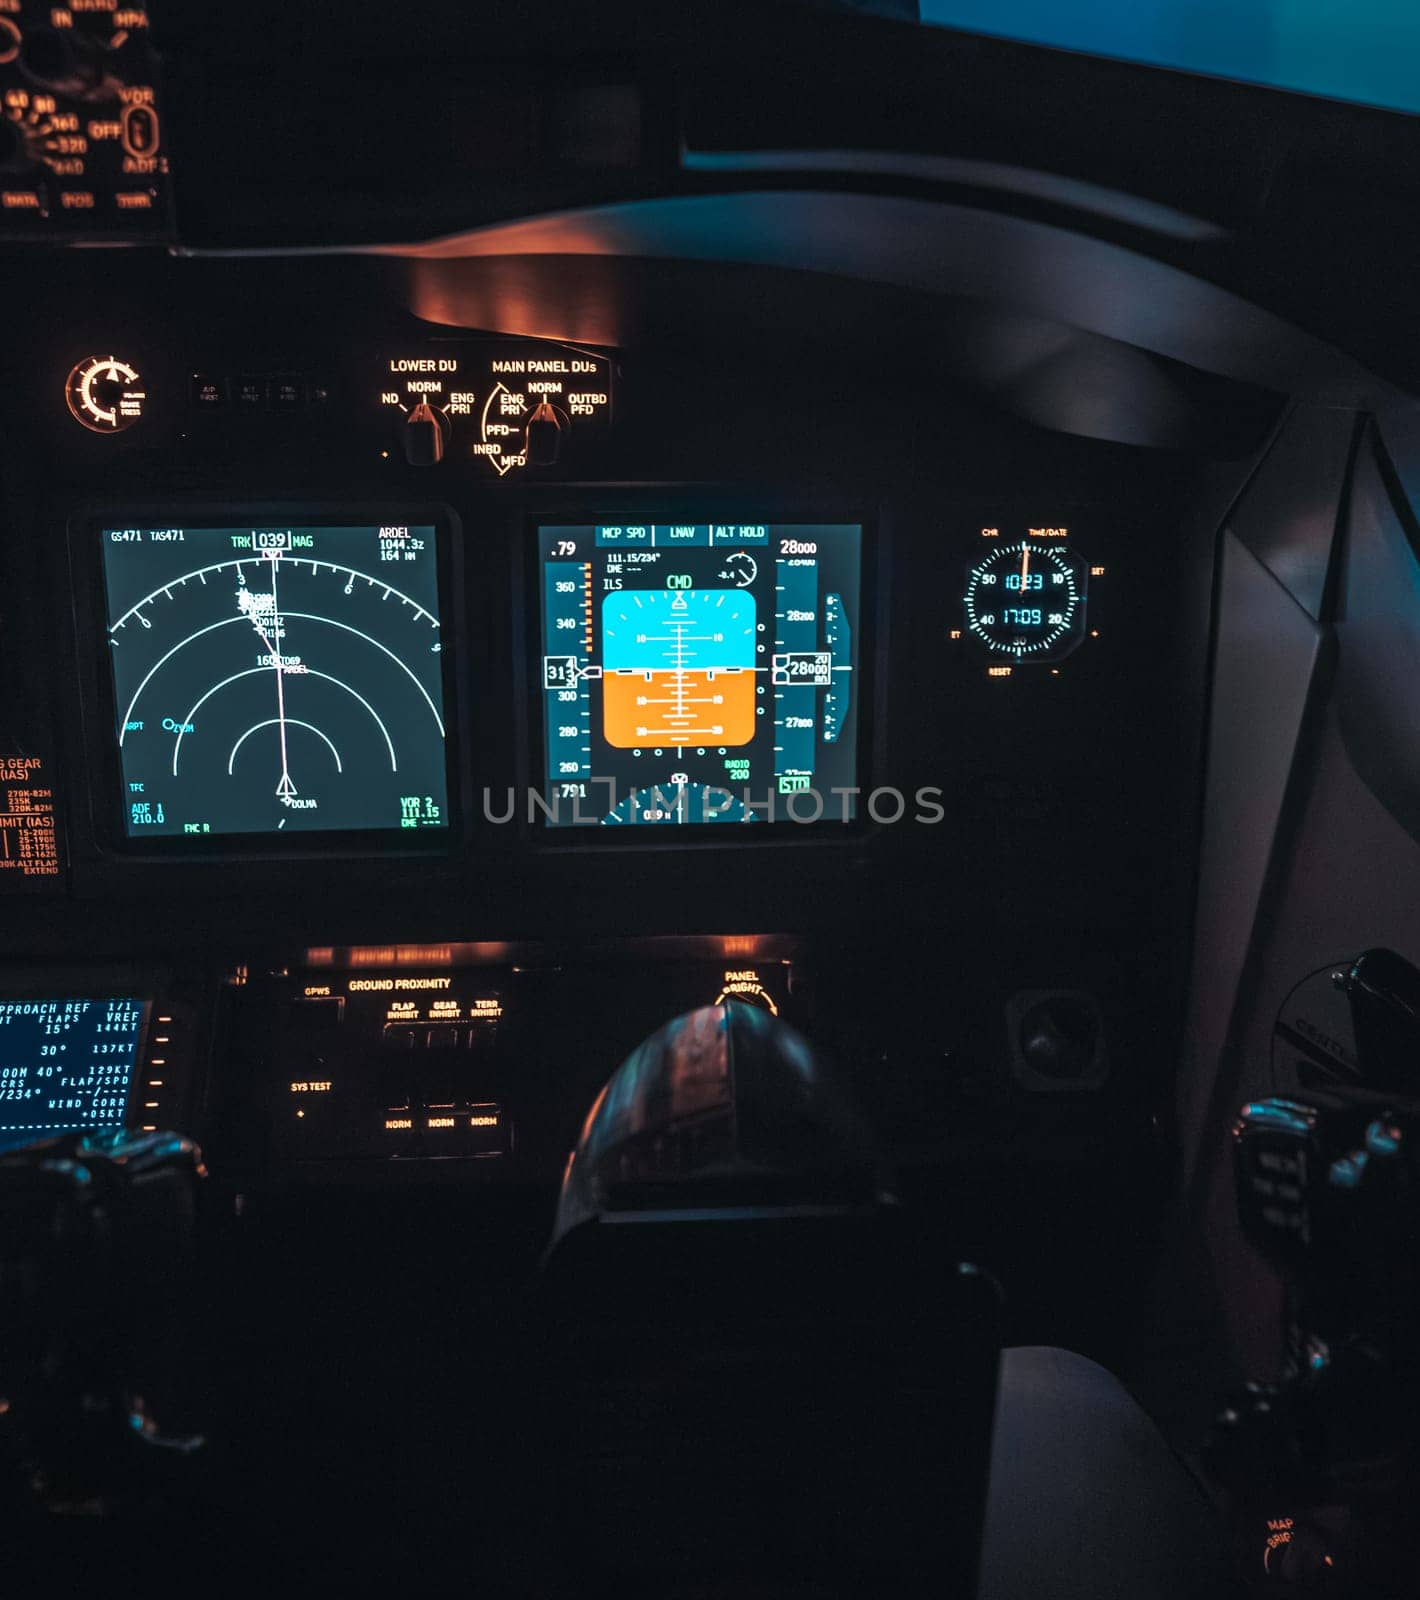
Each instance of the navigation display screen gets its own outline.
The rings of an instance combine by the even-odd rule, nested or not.
[[[431,525],[275,526],[105,526],[102,539],[124,826],[128,838],[434,829],[446,827],[448,807],[436,527]]]
[[[0,999],[0,1151],[81,1129],[123,1125],[140,1042],[145,1002],[135,999]]]
[[[856,800],[861,529],[859,524],[629,523],[543,526],[538,529],[545,768],[542,817],[549,826],[852,821]]]

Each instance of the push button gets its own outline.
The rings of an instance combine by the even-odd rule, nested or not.
[[[306,401],[306,385],[300,377],[288,375],[280,375],[270,379],[268,385],[268,403],[272,411],[290,413],[303,409]]]
[[[190,402],[195,410],[209,412],[224,410],[228,403],[228,383],[224,377],[195,372],[190,379]]]

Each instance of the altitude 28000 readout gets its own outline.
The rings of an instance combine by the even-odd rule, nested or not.
[[[852,818],[859,694],[856,682],[861,527],[855,524],[755,524],[710,522],[544,526],[539,529],[546,790],[552,825],[749,822]]]
[[[109,527],[102,534],[124,823],[129,837],[428,829],[448,823],[436,528],[425,526]]]

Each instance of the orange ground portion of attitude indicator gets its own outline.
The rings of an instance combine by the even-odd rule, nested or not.
[[[718,671],[673,670],[652,672],[624,671],[607,673],[603,679],[603,732],[608,744],[618,748],[701,745],[734,746],[749,743],[755,730],[755,684],[753,671],[722,669]]]

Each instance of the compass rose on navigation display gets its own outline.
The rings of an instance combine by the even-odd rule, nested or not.
[[[153,527],[104,530],[103,543],[125,829],[130,836],[424,829],[447,824],[445,729],[435,529],[431,526],[254,529]]]

